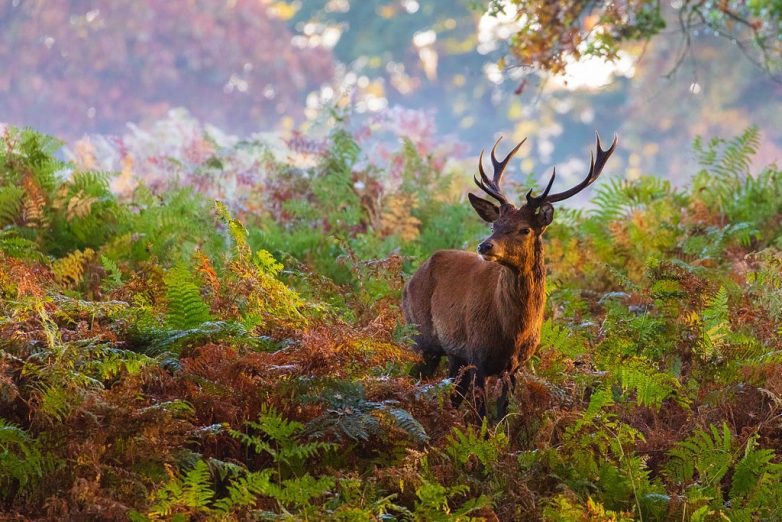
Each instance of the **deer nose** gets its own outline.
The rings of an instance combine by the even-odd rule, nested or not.
[[[486,254],[491,251],[493,247],[493,243],[490,241],[485,241],[480,244],[478,248],[478,252],[481,254]]]

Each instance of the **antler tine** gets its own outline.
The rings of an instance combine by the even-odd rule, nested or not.
[[[485,188],[482,185],[491,185],[491,182],[485,172],[483,166],[483,155],[485,151],[482,148],[479,158],[479,172],[481,177],[482,183],[480,188]]]
[[[479,171],[481,178],[480,180],[474,176],[474,182],[478,187],[504,205],[508,204],[508,200],[495,184],[489,179],[484,170],[483,165],[483,158],[484,150],[482,150],[479,157]]]
[[[532,189],[529,190],[526,196],[527,205],[533,207],[541,205],[545,202],[547,198],[556,176],[556,168],[554,168],[549,182],[544,191],[538,196],[532,196]]]
[[[482,150],[479,159],[479,171],[481,179],[474,177],[474,181],[476,185],[489,195],[498,200],[501,204],[505,205],[509,204],[508,198],[503,193],[500,187],[505,168],[512,157],[525,142],[526,138],[514,147],[502,161],[498,161],[496,157],[496,148],[503,137],[497,139],[491,151],[491,157],[493,168],[493,175],[491,181],[486,174],[483,167],[483,158],[484,150]]]
[[[596,131],[596,155],[591,153],[590,169],[585,179],[574,187],[566,191],[549,195],[544,200],[551,203],[561,201],[571,197],[584,189],[595,181],[600,175],[608,159],[614,151],[618,142],[618,138],[615,133],[611,146],[607,149],[603,150],[599,135]],[[542,200],[537,204],[543,204]]]
[[[494,172],[494,183],[499,186],[506,167],[510,160],[525,142],[527,138],[526,137],[511,150],[502,161],[498,161],[496,157],[496,147],[502,139],[502,136],[500,136],[493,147],[491,152],[491,156]]]

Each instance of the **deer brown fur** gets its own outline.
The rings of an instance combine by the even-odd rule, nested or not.
[[[449,377],[458,379],[452,401],[457,407],[473,383],[477,398],[478,415],[485,417],[484,385],[486,377],[504,375],[501,394],[497,402],[497,413],[500,418],[506,414],[509,392],[515,385],[515,372],[537,349],[546,300],[545,288],[546,274],[542,234],[553,219],[553,203],[570,197],[595,181],[616,145],[616,138],[609,149],[603,150],[597,137],[597,159],[593,158],[589,174],[579,185],[563,193],[549,194],[557,172],[554,172],[542,195],[534,197],[528,192],[525,203],[517,209],[499,189],[505,167],[523,141],[516,146],[502,162],[494,156],[499,139],[490,153],[495,172],[491,181],[483,170],[482,152],[479,162],[480,179],[474,179],[477,185],[501,204],[498,205],[469,193],[470,203],[482,219],[492,224],[492,235],[480,244],[477,254],[465,251],[449,250],[437,252],[424,263],[406,284],[403,293],[403,310],[407,322],[418,328],[415,348],[424,358],[423,364],[416,369],[424,376],[432,375],[442,355],[446,355],[449,362]]]

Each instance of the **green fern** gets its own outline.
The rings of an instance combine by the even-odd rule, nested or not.
[[[749,438],[741,459],[736,463],[731,482],[730,498],[734,500],[750,495],[754,490],[768,480],[772,480],[778,484],[782,476],[782,464],[774,462],[776,458],[775,452],[770,449],[758,449],[757,445],[758,435]]]
[[[57,184],[56,173],[64,168],[65,164],[56,157],[57,152],[62,148],[62,142],[53,137],[42,134],[28,128],[23,129],[8,127],[7,132],[6,146],[0,149],[0,185],[22,186],[22,180],[24,176],[32,175],[37,185],[41,187],[47,195],[52,194]]]
[[[700,315],[701,325],[701,334],[698,345],[700,353],[704,358],[709,359],[719,355],[719,351],[726,343],[731,330],[729,322],[728,295],[725,287],[720,287],[716,294],[708,298]]]
[[[270,319],[278,324],[297,325],[305,321],[300,309],[305,305],[298,293],[276,279],[283,267],[267,250],[261,249],[253,255],[248,239],[247,231],[241,223],[232,217],[225,205],[218,201],[214,204],[218,214],[227,227],[233,247],[233,259],[230,266],[234,275],[243,280],[244,284],[252,289],[243,301],[244,322],[250,326],[262,326]]]
[[[746,520],[751,520],[753,516],[763,515],[767,517],[776,515],[782,507],[782,464],[776,462],[777,456],[772,449],[758,449],[758,436],[754,435],[748,440],[741,458],[735,465],[731,481],[729,496],[736,515],[743,511],[746,515]]]
[[[238,430],[228,429],[229,434],[257,453],[269,455],[277,466],[276,470],[249,476],[235,483],[234,491],[228,496],[246,505],[255,492],[271,497],[286,506],[307,507],[312,499],[322,496],[331,490],[337,482],[331,477],[314,477],[308,473],[300,474],[306,462],[321,453],[335,449],[336,445],[319,441],[304,442],[300,439],[305,425],[298,422],[287,420],[273,408],[264,405],[257,420],[244,423],[253,433],[247,434]]]
[[[12,495],[16,492],[29,492],[33,485],[44,475],[44,458],[38,446],[38,442],[22,429],[0,418],[0,499],[10,500],[7,495]]]
[[[584,354],[586,351],[585,341],[582,336],[575,332],[570,328],[554,323],[552,319],[546,319],[541,327],[540,340],[540,345],[541,349],[549,348],[554,349],[568,357],[574,359]]]
[[[782,464],[775,462],[777,456],[773,450],[757,448],[757,434],[749,438],[742,451],[737,451],[736,444],[727,425],[723,424],[721,430],[712,424],[709,430],[698,429],[691,436],[675,445],[669,452],[670,459],[665,468],[668,477],[677,483],[688,487],[688,501],[696,505],[702,504],[704,500],[708,500],[707,510],[724,511],[731,520],[748,521],[776,515],[782,506]],[[724,503],[722,488],[726,476],[731,478],[728,492],[729,504]]]
[[[25,193],[24,189],[20,186],[14,185],[8,186],[0,186],[0,227],[15,223],[19,218]]]
[[[572,432],[576,433],[585,427],[592,425],[598,419],[603,416],[611,416],[611,414],[605,411],[610,406],[614,405],[615,403],[611,390],[606,388],[599,388],[592,393],[589,399],[589,403],[586,409],[583,413],[581,417],[572,428]]]
[[[329,383],[329,387],[318,395],[317,402],[326,402],[327,406],[325,413],[309,422],[305,431],[312,436],[321,436],[328,433],[340,439],[344,436],[356,441],[367,441],[373,436],[380,436],[386,434],[380,421],[383,418],[390,421],[411,438],[420,443],[430,440],[423,426],[407,411],[398,407],[398,403],[392,400],[378,401],[370,401],[366,399],[364,386],[359,383],[343,381]]]
[[[757,151],[760,143],[760,134],[757,127],[750,127],[740,135],[730,140],[715,138],[704,144],[701,139],[696,139],[694,147],[703,168],[693,179],[692,193],[697,195],[710,208],[725,216],[727,223],[732,224],[746,223],[752,235],[751,239],[761,239],[764,234],[760,231],[766,227],[770,217],[782,210],[782,173],[775,166],[767,167],[756,178],[749,175],[752,158]],[[742,241],[751,240],[746,233]]]
[[[168,353],[178,353],[183,346],[197,346],[212,342],[222,342],[244,346],[259,350],[274,351],[285,346],[288,340],[275,340],[267,337],[251,335],[245,326],[235,321],[206,321],[193,328],[185,329],[173,329],[159,326],[137,325],[142,327],[137,328],[132,331],[132,339],[135,343],[143,348],[144,353],[150,356],[158,356]]]
[[[501,455],[505,454],[509,442],[504,432],[500,430],[490,433],[486,419],[484,419],[479,430],[472,426],[468,426],[465,430],[454,427],[446,440],[445,454],[453,461],[465,466],[474,456],[482,466],[486,473],[498,462]]]
[[[200,514],[209,514],[212,510],[210,505],[214,496],[211,478],[207,464],[202,460],[198,460],[193,468],[187,472],[184,476],[172,475],[169,481],[155,493],[155,500],[148,514],[152,520],[162,517],[169,517],[177,513]]]
[[[0,230],[0,252],[4,253],[12,257],[17,258],[31,260],[41,262],[45,262],[47,259],[45,255],[41,253],[39,245],[35,242],[20,236],[14,229],[7,229],[5,230]]]
[[[100,261],[105,273],[105,276],[101,282],[101,288],[105,291],[110,291],[121,286],[122,284],[122,273],[115,261],[103,255],[100,256]]]
[[[660,408],[665,400],[670,397],[676,396],[681,387],[679,381],[672,375],[656,371],[649,361],[638,360],[634,361],[623,361],[622,365],[617,369],[617,377],[624,392],[631,390],[635,392],[635,400],[639,405]]]
[[[168,271],[165,278],[168,311],[166,320],[168,325],[173,328],[183,330],[195,328],[212,319],[209,308],[202,298],[200,290],[190,270],[185,266],[180,264]]]
[[[247,232],[243,225],[237,220],[233,218],[225,204],[220,201],[215,201],[215,207],[218,215],[226,225],[229,233],[229,236],[232,241],[232,245],[235,258],[243,262],[249,262],[251,258],[251,248],[247,239]]]
[[[284,480],[277,484],[270,484],[269,489],[269,495],[284,505],[289,506],[304,507],[309,506],[313,499],[323,496],[333,489],[336,483],[333,477],[327,476],[316,478],[312,477],[308,472],[302,476]]]
[[[249,421],[244,424],[258,434],[249,434],[236,430],[230,429],[229,434],[258,453],[265,453],[271,456],[275,463],[286,465],[290,469],[298,469],[307,460],[324,451],[332,450],[336,447],[334,444],[317,441],[309,442],[303,442],[299,439],[305,426],[299,422],[287,420],[273,408],[264,405],[256,421]]]
[[[593,199],[596,208],[590,215],[598,222],[608,223],[621,217],[633,210],[643,208],[660,199],[669,198],[675,194],[668,180],[659,177],[645,176],[633,181],[614,178],[599,186]]]
[[[754,300],[773,317],[782,317],[782,250],[774,248],[768,248],[751,255],[751,259],[756,266],[754,270],[747,274],[747,278],[750,285],[749,290]]]
[[[43,416],[48,417],[59,422],[63,422],[69,415],[80,399],[79,394],[75,394],[60,383],[51,383],[43,382],[37,386],[37,398],[38,404],[37,413]]]
[[[227,487],[227,496],[219,499],[214,503],[214,507],[218,512],[229,513],[237,508],[251,506],[255,504],[260,496],[271,496],[272,489],[271,479],[274,470],[266,469],[259,472],[247,472],[243,475],[233,479]]]
[[[85,364],[83,369],[89,373],[95,373],[100,379],[104,381],[115,378],[122,374],[132,375],[136,375],[140,373],[142,369],[151,366],[156,365],[157,361],[143,354],[131,351],[105,346],[95,352],[94,357],[96,359]]]
[[[700,137],[696,137],[693,143],[693,148],[701,165],[712,173],[717,180],[727,182],[733,182],[741,175],[746,175],[749,171],[752,155],[755,154],[760,144],[760,132],[758,128],[753,126],[746,129],[742,134],[731,140],[727,140],[720,138],[713,138],[706,145]]]
[[[437,482],[426,480],[416,488],[416,498],[415,508],[411,518],[417,522],[427,522],[466,521],[473,520],[469,515],[475,511],[491,504],[490,499],[482,495],[469,499],[456,509],[452,508],[451,505],[456,497],[464,497],[470,493],[470,488],[465,485],[447,487]]]
[[[411,413],[404,409],[391,406],[399,403],[387,400],[379,403],[377,406],[378,411],[387,413],[401,431],[417,442],[424,443],[429,441],[429,437],[424,428],[421,424]]]
[[[708,431],[700,428],[695,431],[691,436],[675,445],[669,452],[670,460],[666,466],[666,472],[671,479],[681,483],[691,483],[697,474],[700,483],[707,486],[716,485],[728,473],[734,457],[734,439],[727,424],[723,424],[721,429],[714,425],[710,426]]]

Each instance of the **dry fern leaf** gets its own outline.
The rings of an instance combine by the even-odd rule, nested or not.
[[[68,286],[74,286],[82,282],[86,264],[94,258],[95,253],[92,249],[88,248],[82,251],[76,250],[65,257],[57,260],[52,263],[52,271],[58,283]]]
[[[421,221],[410,213],[414,206],[414,199],[412,195],[406,194],[395,194],[387,197],[381,220],[381,233],[385,236],[395,234],[399,235],[403,241],[412,241],[416,239],[420,232]]]

